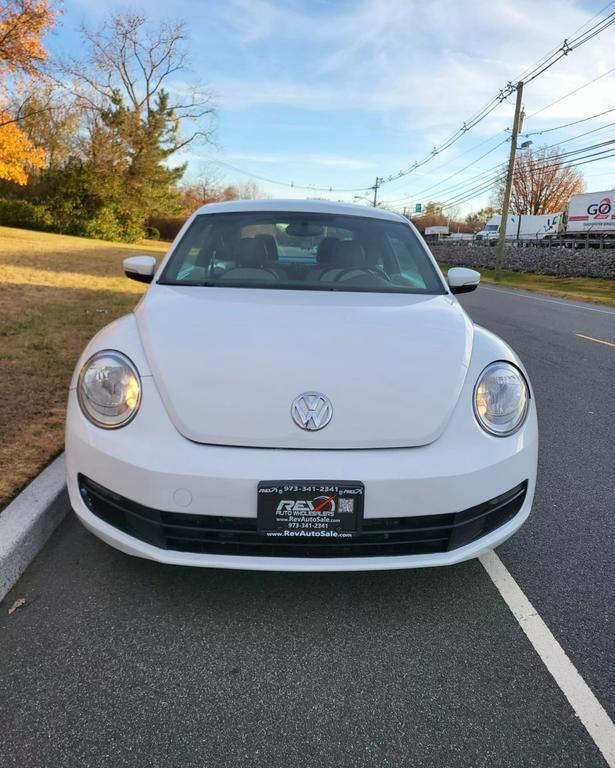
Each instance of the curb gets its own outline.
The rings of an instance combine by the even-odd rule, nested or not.
[[[65,481],[65,454],[61,454],[28,485],[0,514],[0,602],[5,597],[43,546],[70,508]]]

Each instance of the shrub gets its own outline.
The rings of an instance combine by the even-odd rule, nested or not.
[[[123,230],[114,210],[109,206],[101,208],[92,218],[81,220],[76,227],[78,231],[74,234],[79,234],[86,237],[107,240],[124,240],[124,235]]]
[[[113,205],[104,205],[87,218],[76,219],[70,227],[70,233],[91,238],[113,241],[134,242],[143,237],[143,229],[141,225],[135,222],[128,216]]]
[[[159,230],[153,226],[146,226],[144,231],[144,235],[146,239],[152,240],[156,240],[156,241],[160,240],[161,235]]]
[[[165,240],[172,241],[178,233],[186,220],[185,216],[161,217],[151,217],[145,221],[146,228],[155,228],[159,233],[159,237]]]
[[[47,231],[52,231],[54,228],[54,222],[53,217],[47,207],[41,204],[35,204],[28,201],[16,199],[0,199],[0,225]]]

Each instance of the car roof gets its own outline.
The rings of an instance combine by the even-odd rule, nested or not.
[[[332,202],[323,200],[293,199],[263,199],[261,200],[247,200],[212,203],[203,206],[196,211],[196,215],[203,214],[241,212],[266,212],[270,211],[283,212],[316,213],[346,215],[407,222],[407,220],[399,214],[389,211],[364,205]]]

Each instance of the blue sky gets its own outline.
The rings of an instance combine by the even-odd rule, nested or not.
[[[217,96],[216,146],[192,146],[185,158],[189,163],[188,178],[213,175],[226,182],[251,179],[246,174],[212,162],[212,158],[254,175],[293,184],[348,190],[324,192],[258,181],[265,194],[277,197],[319,196],[346,201],[364,193],[376,176],[386,176],[411,165],[450,135],[508,82],[556,46],[606,4],[606,0],[584,3],[558,0],[434,0],[430,2],[410,0],[219,0],[163,2],[152,0],[145,6],[131,5],[155,21],[171,17],[187,20],[193,71]],[[533,113],[615,66],[615,25],[559,63],[527,87],[524,100],[527,116],[524,131],[540,131],[615,107],[615,71],[531,118]],[[399,208],[432,199],[453,199],[446,189],[496,165],[507,153],[503,129],[512,122],[513,104],[504,103],[453,147],[417,171],[382,187],[381,198]],[[66,54],[80,49],[80,24],[96,28],[110,10],[123,9],[126,5],[85,0],[65,0],[61,27],[48,42],[54,53]],[[587,123],[533,138],[536,146],[570,140],[583,131],[601,127],[605,129],[563,146],[568,150],[611,138],[615,112]],[[607,160],[584,167],[588,191],[615,186],[615,161]],[[460,206],[464,214],[485,204],[489,195],[482,195]],[[475,163],[448,183],[442,181],[469,163]],[[494,148],[482,161],[473,161]]]

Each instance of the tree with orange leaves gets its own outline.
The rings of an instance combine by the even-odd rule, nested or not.
[[[571,196],[583,192],[584,182],[583,173],[566,162],[559,147],[542,147],[521,153],[517,157],[512,192],[510,213],[522,215],[537,215],[557,212],[565,209]],[[500,181],[495,193],[495,202],[500,207],[504,192],[504,181]]]
[[[35,168],[43,168],[45,164],[45,153],[43,149],[35,147],[32,143],[14,122],[9,122],[0,128],[0,179],[14,182],[23,186],[28,182],[28,167]],[[3,118],[3,114],[0,109],[0,122]]]
[[[43,35],[55,24],[56,13],[50,5],[48,0],[0,0],[0,87],[5,86],[9,78],[30,77],[39,77],[49,55],[42,42]],[[36,148],[19,127],[16,121],[6,110],[6,101],[0,97],[0,179],[7,180],[23,185],[28,181],[28,168],[40,168],[44,166],[45,157],[43,150]]]

